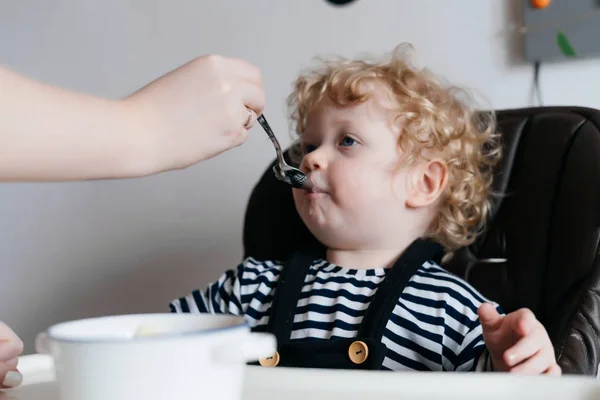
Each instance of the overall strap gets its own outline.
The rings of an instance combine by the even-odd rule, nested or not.
[[[300,251],[293,254],[283,267],[276,287],[271,309],[267,331],[275,335],[278,344],[289,342],[293,326],[294,316],[307,273],[312,264],[317,257],[314,253],[306,251]]]
[[[371,302],[363,319],[358,333],[358,337],[366,337],[375,339],[381,342],[385,328],[396,305],[403,291],[411,278],[424,263],[431,260],[438,262],[443,254],[443,247],[432,241],[424,239],[418,239],[410,245],[395,263],[384,279],[380,284]]]

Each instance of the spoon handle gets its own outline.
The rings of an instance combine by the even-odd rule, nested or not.
[[[272,130],[270,126],[262,113],[257,119],[257,120],[269,137],[275,148],[277,154],[278,162],[281,164],[285,164],[285,163],[280,145]]]

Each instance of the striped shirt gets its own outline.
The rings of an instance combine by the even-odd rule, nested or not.
[[[382,368],[389,370],[420,371],[461,371],[490,370],[491,363],[483,341],[482,330],[477,313],[478,307],[487,300],[470,285],[433,262],[424,263],[411,278],[399,298],[384,331],[382,341],[388,349]],[[305,341],[355,337],[370,301],[389,269],[381,268],[364,270],[344,268],[320,259],[313,262],[305,279],[301,295],[295,311],[291,340]],[[226,271],[219,279],[204,290],[196,290],[187,296],[174,300],[170,305],[171,312],[212,313],[228,313],[245,317],[250,326],[259,330],[266,328],[277,282],[283,267],[283,263],[272,261],[259,261],[248,257],[235,269]]]

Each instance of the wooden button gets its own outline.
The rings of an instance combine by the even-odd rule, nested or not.
[[[367,359],[368,355],[368,346],[364,342],[360,341],[355,341],[349,346],[348,354],[352,362],[356,364],[361,364]]]
[[[260,365],[264,367],[274,367],[278,365],[280,360],[280,356],[278,352],[276,352],[272,357],[264,358],[259,360]]]

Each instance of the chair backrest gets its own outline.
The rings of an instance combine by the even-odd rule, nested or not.
[[[475,244],[458,250],[444,267],[469,281],[486,296],[497,302],[508,312],[524,307],[530,308],[547,329],[554,345],[559,364],[565,373],[597,375],[600,358],[600,261],[599,252],[600,230],[600,111],[581,107],[541,107],[497,111],[499,130],[503,136],[504,157],[496,172],[495,189],[500,195],[495,199],[491,218],[485,233]],[[274,178],[270,165],[253,190],[246,211],[243,239],[245,255],[261,259],[285,260],[297,246],[323,247],[306,228],[295,210],[290,187]]]

